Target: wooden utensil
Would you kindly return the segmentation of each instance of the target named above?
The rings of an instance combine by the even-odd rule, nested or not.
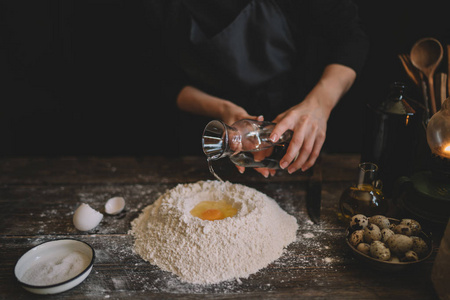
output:
[[[433,115],[437,111],[435,95],[434,82],[434,73],[437,67],[440,63],[442,59],[443,55],[443,48],[440,42],[433,38],[424,38],[417,41],[413,46],[410,53],[411,63],[427,77],[430,96],[431,108]]]
[[[449,98],[450,96],[450,45],[447,45],[447,61],[448,65],[447,82],[447,91]]]
[[[420,78],[416,68],[413,66],[408,55],[406,54],[399,54],[398,56],[407,74],[414,83],[415,84],[420,87],[421,86],[420,82]]]
[[[440,108],[447,97],[447,74],[442,72],[438,72],[435,77],[436,83],[436,96],[437,104],[439,104],[439,108]]]
[[[400,54],[399,57],[404,67],[406,72],[415,84],[419,87],[422,92],[423,100],[427,118],[427,121],[431,116],[430,117],[429,105],[430,107],[429,101],[428,90],[426,81],[424,79],[424,74],[419,70],[411,63],[410,56],[407,54]]]

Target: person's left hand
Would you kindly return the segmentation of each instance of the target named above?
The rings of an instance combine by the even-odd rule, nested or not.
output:
[[[272,149],[267,149],[260,151],[256,151],[252,153],[255,161],[258,162],[263,160],[267,157],[272,153]],[[255,168],[253,169],[262,175],[266,178],[268,178],[270,174],[271,176],[275,175],[276,170],[272,169],[264,168]],[[240,166],[236,165],[236,166],[238,170],[241,174],[245,172],[245,167]],[[255,117],[246,117],[249,118],[254,119],[260,121],[264,121],[264,117],[263,116],[262,116]]]

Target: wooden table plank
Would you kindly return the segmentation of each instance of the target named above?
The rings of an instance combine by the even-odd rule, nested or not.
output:
[[[411,272],[402,272],[395,275],[372,270],[353,257],[344,240],[346,225],[339,221],[336,214],[340,194],[353,180],[353,164],[358,163],[358,156],[329,156],[323,159],[322,219],[319,225],[314,225],[308,217],[305,205],[307,181],[303,175],[291,176],[280,174],[269,180],[253,172],[233,177],[237,172],[226,163],[218,168],[237,182],[253,187],[275,199],[283,209],[297,218],[299,225],[296,242],[290,245],[281,258],[247,279],[203,286],[180,282],[177,277],[145,262],[132,251],[133,239],[127,234],[132,220],[137,217],[143,208],[152,203],[167,190],[179,183],[192,182],[202,179],[212,179],[208,171],[199,166],[201,158],[58,158],[17,158],[0,160],[0,249],[2,254],[0,268],[0,299],[28,299],[34,297],[16,283],[13,274],[14,265],[22,254],[39,243],[60,238],[76,238],[87,242],[95,248],[97,257],[92,273],[84,282],[72,290],[53,296],[54,299],[102,299],[106,298],[159,299],[229,299],[255,298],[276,299],[306,298],[377,299],[407,298],[412,299],[437,299],[429,277],[437,248],[430,259]],[[83,202],[102,212],[104,203],[112,196],[123,196],[127,202],[126,210],[118,216],[105,216],[100,225],[90,232],[78,232],[72,224],[73,211]]]
[[[416,270],[407,274],[401,273],[395,277],[385,273],[374,271],[353,258],[343,242],[344,233],[319,229],[313,230],[299,230],[297,241],[290,245],[282,257],[259,272],[246,279],[204,286],[180,282],[177,277],[143,261],[131,251],[132,237],[125,235],[114,235],[101,237],[97,235],[79,236],[79,239],[89,243],[96,249],[97,258],[91,275],[78,287],[59,296],[68,298],[99,297],[106,295],[115,296],[116,291],[125,292],[130,296],[145,292],[149,296],[169,293],[177,295],[206,294],[212,298],[230,294],[246,294],[253,297],[253,293],[267,292],[283,296],[293,296],[298,293],[304,297],[325,296],[330,293],[335,297],[354,299],[364,294],[364,299],[386,296],[388,300],[394,295],[399,295],[399,292],[408,299],[434,299],[430,279],[431,261],[424,264]],[[66,236],[42,236],[36,239],[30,238],[0,238],[5,262],[15,262],[29,247],[41,242]],[[14,264],[8,263],[0,267],[1,294],[9,295],[27,296],[27,292],[14,282],[12,275]]]
[[[205,157],[201,156],[190,156],[186,157],[56,157],[50,159],[46,157],[6,157],[0,158],[0,184],[4,185],[19,184],[23,185],[42,184],[89,184],[162,183],[171,183],[194,182],[201,180],[214,179],[209,171]],[[323,154],[323,173],[324,181],[351,181],[356,180],[359,155],[331,155]],[[235,182],[259,182],[265,179],[253,170],[247,170],[245,174],[240,174],[231,162],[227,159],[222,159],[214,162],[214,167],[223,179]],[[303,174],[299,171],[293,174],[289,174],[285,171],[278,171],[276,176],[267,180],[269,182],[302,181],[307,180],[309,174]]]

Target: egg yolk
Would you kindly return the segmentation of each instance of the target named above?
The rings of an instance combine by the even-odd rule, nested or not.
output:
[[[224,201],[202,201],[195,206],[189,213],[194,216],[199,218],[203,220],[207,220],[211,221],[220,220],[224,219],[228,217],[232,217],[237,214],[237,209],[233,207],[229,204]]]

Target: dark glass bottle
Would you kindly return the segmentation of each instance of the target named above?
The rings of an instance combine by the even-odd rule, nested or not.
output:
[[[395,182],[400,176],[406,176],[410,174],[414,168],[414,159],[417,155],[417,150],[420,137],[422,120],[418,111],[417,105],[405,97],[405,85],[400,82],[394,82],[390,88],[387,98],[376,106],[368,105],[365,112],[365,118],[363,142],[361,157],[361,161],[368,161],[377,164],[379,168],[379,177],[383,182],[384,187],[383,189],[385,196],[391,196]]]

